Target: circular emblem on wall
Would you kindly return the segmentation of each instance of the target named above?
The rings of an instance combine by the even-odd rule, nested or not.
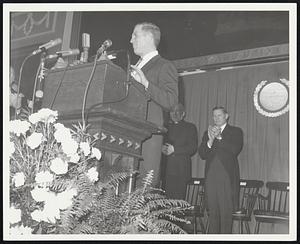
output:
[[[276,117],[281,115],[285,113],[289,110],[289,81],[283,78],[278,81],[262,81],[257,85],[253,96],[254,100],[254,104],[258,112],[265,116],[270,117]]]

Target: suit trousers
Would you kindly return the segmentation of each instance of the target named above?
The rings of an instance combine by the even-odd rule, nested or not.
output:
[[[142,180],[150,170],[154,170],[154,175],[152,183],[153,188],[154,187],[159,187],[160,183],[160,172],[161,152],[162,148],[163,136],[161,135],[152,135],[152,137],[145,141],[142,145],[142,154],[143,160],[140,161],[139,166],[140,177],[137,181],[137,186],[139,186],[142,182]]]
[[[228,174],[219,158],[215,157],[211,162],[211,164],[207,173],[206,182],[206,191],[207,201],[209,213],[209,233],[214,234],[225,234],[232,233],[232,213],[233,209],[232,196],[231,183]]]

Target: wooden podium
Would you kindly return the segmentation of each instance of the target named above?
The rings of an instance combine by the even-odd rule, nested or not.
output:
[[[87,116],[86,124],[91,124],[87,132],[98,137],[97,146],[104,155],[104,165],[112,165],[119,163],[123,169],[138,169],[138,164],[141,157],[141,146],[143,141],[150,137],[152,133],[158,133],[165,132],[165,129],[147,121],[147,98],[144,92],[143,86],[135,81],[131,81],[131,86],[126,81],[126,72],[121,68],[112,63],[110,60],[103,60],[97,62],[94,75],[88,89],[86,100],[85,113]],[[69,67],[65,72],[64,68],[60,69],[51,70],[46,74],[44,89],[44,95],[42,107],[58,111],[60,121],[70,128],[72,124],[76,124],[82,121],[82,106],[86,87],[93,67],[93,63],[88,63]],[[134,186],[132,177],[126,186],[126,190],[131,191]]]

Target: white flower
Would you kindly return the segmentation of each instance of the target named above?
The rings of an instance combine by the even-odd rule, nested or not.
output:
[[[31,114],[28,118],[29,121],[33,124],[35,124],[39,122],[40,121],[40,117],[39,117],[38,113],[33,113],[35,114]]]
[[[39,210],[36,210],[31,213],[31,217],[32,219],[37,221],[38,222],[42,221],[44,219],[43,215],[43,211]]]
[[[94,147],[92,147],[92,158],[96,157],[97,160],[100,160],[102,155],[100,150]]]
[[[36,113],[30,115],[28,119],[29,119],[30,122],[34,124],[38,123],[39,121],[47,123],[54,123],[56,121],[58,114],[58,112],[57,111],[53,111],[49,109],[45,108],[43,108]]]
[[[26,142],[28,146],[32,149],[35,149],[36,148],[41,144],[43,135],[42,133],[37,133],[35,132],[32,134],[28,137],[27,136]]]
[[[90,181],[94,182],[98,180],[98,176],[99,174],[96,168],[97,167],[92,167],[94,168],[90,168],[86,174],[89,178],[90,180]]]
[[[72,155],[71,154],[69,161],[74,163],[78,163],[79,159],[80,161],[80,156],[76,153]]]
[[[9,141],[8,144],[8,151],[9,157],[11,157],[15,151],[15,146],[13,142],[11,141]]]
[[[56,158],[51,161],[50,169],[56,174],[59,175],[59,174],[63,174],[67,173],[68,169],[68,163],[64,161],[60,158]]]
[[[24,235],[31,235],[32,233],[32,229],[29,227],[25,227],[22,225],[20,226],[11,227],[9,231],[9,234],[13,236]]]
[[[90,149],[91,151],[89,143],[85,142],[81,142],[80,145],[80,147],[84,153],[85,156],[88,156],[90,153]]]
[[[36,210],[31,213],[31,215],[32,219],[38,221],[38,222],[43,221],[51,223],[55,223],[56,221],[56,219],[60,219],[60,211],[58,206],[57,197],[53,196],[53,197],[48,199],[48,201],[45,201],[44,209],[42,210]]]
[[[57,201],[59,209],[63,210],[71,206],[73,202],[72,199],[73,197],[77,195],[77,190],[73,188],[68,190],[67,190],[63,192],[57,194]]]
[[[31,194],[33,199],[38,202],[46,201],[47,199],[51,198],[53,193],[49,191],[49,189],[48,188],[40,187],[36,186],[32,191],[31,189]]]
[[[44,171],[37,173],[35,179],[36,183],[38,184],[51,183],[53,181],[54,175],[52,174],[48,171]]]
[[[19,209],[13,208],[15,207],[10,207],[8,211],[9,223],[11,224],[13,224],[17,223],[21,221],[21,210]]]
[[[56,123],[54,126],[56,131],[54,133],[54,137],[57,141],[58,142],[63,142],[67,140],[72,139],[71,133],[69,128],[66,128],[63,124],[59,123]]]
[[[16,120],[14,120],[9,122],[9,132],[15,133],[18,136],[20,136],[20,134],[24,134],[25,135],[27,131],[28,131],[30,127],[30,123],[26,121]]]
[[[62,149],[65,154],[69,156],[70,156],[74,155],[77,151],[78,147],[78,143],[73,139],[69,139],[62,142]]]
[[[24,185],[25,181],[25,177],[23,172],[20,172],[16,173],[13,177],[13,179],[12,179],[16,187],[18,187]]]
[[[43,211],[43,220],[51,223],[55,223],[56,219],[60,219],[59,203],[58,201],[57,194],[56,194],[53,192],[51,192],[51,193],[47,199],[46,198],[45,203]]]

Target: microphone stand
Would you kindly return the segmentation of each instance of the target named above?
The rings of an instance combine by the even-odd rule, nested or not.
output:
[[[43,99],[43,94],[39,95],[41,96],[36,96],[36,88],[38,80],[39,80],[40,85],[42,84],[44,77],[45,66],[45,62],[47,54],[47,50],[45,48],[41,53],[40,64],[37,73],[36,77],[34,85],[32,100],[32,104],[31,113],[35,112],[34,111],[35,101],[35,97],[39,98],[37,100],[40,104],[42,97]]]

